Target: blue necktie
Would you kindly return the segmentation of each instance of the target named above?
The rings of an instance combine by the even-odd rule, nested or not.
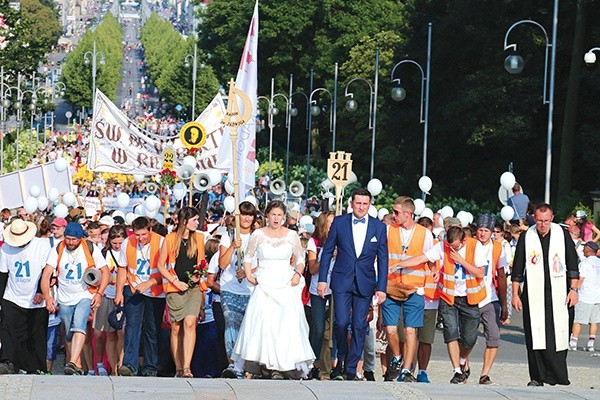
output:
[[[364,217],[360,219],[355,219],[353,220],[353,224],[361,223],[365,223],[366,221]]]

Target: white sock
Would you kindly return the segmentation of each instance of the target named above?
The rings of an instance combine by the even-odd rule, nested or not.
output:
[[[459,368],[454,368],[454,372],[457,373],[462,373],[460,366]]]
[[[420,374],[422,372],[426,373],[426,370],[424,369],[419,369],[418,373]]]

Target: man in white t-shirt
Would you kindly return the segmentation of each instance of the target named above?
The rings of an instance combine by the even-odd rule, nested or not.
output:
[[[231,363],[231,356],[250,296],[250,289],[242,265],[245,250],[249,241],[256,214],[256,209],[252,203],[245,201],[239,204],[240,216],[240,238],[232,241],[229,235],[222,235],[219,247],[219,266],[222,271],[220,278],[220,289],[221,301],[225,323],[225,344],[227,356],[230,361],[229,367],[222,372],[222,378],[241,378],[244,367],[244,361],[239,358],[237,364]],[[242,253],[241,259],[238,264],[238,250]]]
[[[579,265],[579,271],[580,275],[579,284],[579,301],[575,306],[575,316],[569,346],[570,350],[577,350],[578,337],[581,331],[582,324],[589,325],[589,337],[587,345],[585,349],[591,352],[595,351],[594,345],[600,319],[600,258],[596,255],[600,247],[594,241],[588,241],[583,246],[583,252],[584,256]]]
[[[126,321],[124,335],[124,352],[123,363],[118,372],[122,376],[135,376],[138,372],[138,361],[140,353],[140,343],[143,335],[144,339],[143,350],[143,364],[141,372],[142,376],[156,376],[158,371],[159,348],[158,347],[162,318],[165,306],[165,295],[162,284],[162,276],[157,267],[160,251],[164,238],[156,233],[151,231],[149,218],[139,217],[132,222],[133,235],[127,238],[122,244],[118,258],[117,286],[115,298],[115,304],[124,306]]]
[[[49,241],[35,237],[37,229],[35,224],[18,219],[7,226],[4,235],[5,244],[0,248],[0,290],[2,315],[0,329],[0,374],[14,373],[20,371],[24,371],[28,373],[46,372],[46,336],[48,321],[48,313],[45,308],[42,295],[38,291],[38,285],[47,256],[51,249]]]
[[[106,261],[99,250],[86,240],[87,234],[79,223],[70,222],[65,229],[65,237],[48,256],[41,281],[41,286],[48,312],[54,312],[58,303],[60,319],[65,328],[67,345],[70,346],[70,360],[65,365],[64,374],[69,375],[82,375],[83,371],[81,367],[81,354],[84,344],[86,335],[88,318],[92,309],[98,308],[101,302],[104,291],[109,282],[110,276]],[[88,287],[83,278],[85,271],[89,268],[95,268],[101,271],[101,281],[97,288]],[[57,278],[57,297],[56,301],[51,297],[49,283],[53,273]]]
[[[477,221],[476,239],[481,243],[486,259],[484,282],[486,287],[486,298],[479,303],[479,309],[484,329],[484,335],[486,339],[486,348],[484,353],[483,366],[479,381],[480,384],[492,384],[489,373],[496,357],[500,343],[500,324],[507,319],[508,315],[506,291],[506,270],[508,266],[501,242],[491,240],[493,230],[495,226],[495,217],[490,214],[481,214]]]

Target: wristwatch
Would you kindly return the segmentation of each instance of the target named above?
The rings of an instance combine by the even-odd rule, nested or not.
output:
[[[576,292],[577,294],[579,289],[574,287],[570,287],[570,290]]]

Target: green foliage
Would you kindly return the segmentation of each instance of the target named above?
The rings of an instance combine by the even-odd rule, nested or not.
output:
[[[426,203],[427,207],[433,210],[434,214],[436,212],[445,206],[450,206],[454,211],[454,217],[460,211],[470,212],[474,217],[476,219],[480,214],[489,213],[496,215],[499,219],[500,214],[501,204],[497,202],[492,202],[490,201],[480,204],[472,200],[465,199],[463,198],[450,197],[439,199]]]
[[[121,78],[121,73],[123,54],[122,42],[123,38],[123,30],[118,21],[111,13],[107,13],[94,32],[87,30],[80,40],[78,44],[67,56],[63,65],[62,80],[67,88],[65,96],[68,102],[75,106],[91,107],[93,99],[92,92],[93,81],[92,77],[93,47],[96,41],[96,67],[97,72],[96,81],[96,87],[112,100],[116,100],[116,91]],[[105,64],[101,64],[101,52],[104,56]],[[85,64],[86,53],[89,64]]]
[[[141,29],[141,40],[144,45],[147,66],[150,78],[155,84],[161,94],[169,104],[175,105],[180,104],[187,110],[191,109],[192,101],[193,77],[193,66],[194,46],[196,42],[195,37],[190,37],[186,40],[177,32],[169,21],[163,20],[154,12]],[[196,57],[197,73],[195,107],[194,115],[198,116],[214,97],[219,89],[219,85],[212,68],[205,64],[206,58],[202,51],[198,49]],[[186,58],[189,63],[189,67],[184,66]]]
[[[19,133],[18,143],[19,142],[19,169],[22,169],[26,167],[34,155],[39,153],[43,146],[43,141],[32,139],[36,135],[29,130],[21,130]],[[6,135],[4,147],[4,166],[5,172],[11,172],[17,170],[15,167],[16,161],[16,151],[17,147],[15,143],[16,141],[17,131],[15,130]],[[39,137],[43,140],[42,134],[40,133]]]

